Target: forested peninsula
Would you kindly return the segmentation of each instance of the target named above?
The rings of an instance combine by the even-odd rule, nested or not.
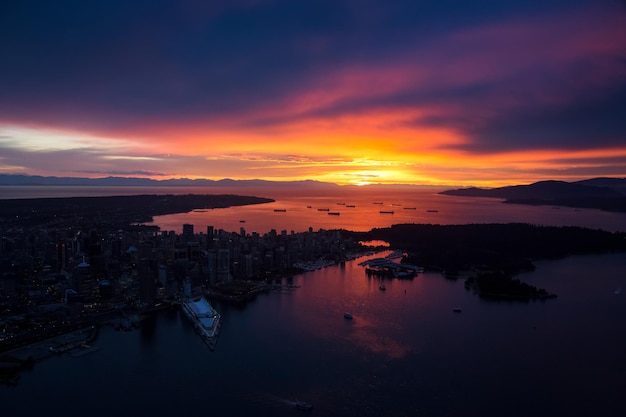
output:
[[[10,222],[14,225],[27,224],[31,226],[41,224],[52,225],[65,223],[70,220],[82,223],[81,219],[95,223],[117,224],[123,226],[133,223],[143,223],[152,221],[154,216],[187,212],[197,209],[211,209],[273,202],[275,200],[267,198],[226,194],[200,194],[168,195],[144,195],[122,196],[19,199],[2,200],[0,207],[0,221]]]
[[[491,189],[478,188],[474,187],[444,191],[439,194],[468,197],[479,197],[502,198],[504,203],[513,204],[544,205],[568,207],[580,209],[585,208],[597,209],[614,212],[626,212],[626,178],[596,178],[571,183],[553,180],[536,182],[532,184],[500,187]]]
[[[484,297],[523,299],[547,298],[553,295],[546,291],[523,284],[513,277],[521,272],[534,270],[533,260],[552,259],[575,255],[626,251],[626,233],[619,233],[575,227],[539,226],[521,223],[509,224],[476,224],[454,225],[412,224],[401,224],[386,228],[373,229],[368,232],[351,233],[353,238],[361,241],[382,240],[389,242],[391,249],[404,250],[408,254],[403,258],[403,262],[422,266],[427,269],[442,271],[448,277],[455,277],[461,274],[475,278],[467,283]]]

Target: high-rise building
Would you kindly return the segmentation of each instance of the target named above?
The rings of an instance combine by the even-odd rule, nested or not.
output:
[[[154,267],[154,261],[147,259],[141,259],[138,266],[138,273],[139,295],[140,300],[144,302],[150,303],[155,302],[157,290],[157,274]]]
[[[231,280],[230,271],[230,249],[219,249],[217,256],[217,282],[227,282]]]
[[[252,259],[253,259],[251,254],[245,254],[244,257],[244,277],[245,279],[249,279],[253,277],[254,273],[253,268],[253,263]]]
[[[57,272],[59,272],[66,269],[66,262],[67,258],[66,249],[65,243],[58,243],[60,244],[56,244],[57,266]]]
[[[210,250],[215,249],[214,234],[214,227],[212,226],[207,226],[207,249]]]
[[[194,235],[194,225],[192,224],[183,224],[182,235],[183,239],[185,242],[193,239]]]
[[[217,253],[213,250],[209,250],[207,253],[207,264],[208,284],[212,286],[217,282]]]

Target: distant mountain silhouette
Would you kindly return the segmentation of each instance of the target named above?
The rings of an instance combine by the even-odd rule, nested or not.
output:
[[[626,178],[609,178],[604,177],[600,178],[596,178],[578,181],[574,183],[579,184],[600,187],[605,187],[610,188],[617,191],[623,195],[626,195]]]
[[[614,178],[596,178],[571,183],[562,181],[542,181],[526,185],[508,186],[490,189],[472,187],[468,188],[443,191],[439,194],[472,197],[504,198],[506,203],[541,205],[550,205],[580,208],[595,208],[610,211],[626,212],[626,179]]]
[[[157,180],[146,178],[124,177],[88,178],[66,177],[53,177],[0,174],[0,185],[46,186],[199,186],[244,188],[259,187],[291,187],[295,186],[308,188],[331,187],[340,187],[335,184],[310,180],[298,181],[269,181],[257,179],[251,180],[235,180],[227,178],[219,180],[199,179],[190,179],[186,178]]]

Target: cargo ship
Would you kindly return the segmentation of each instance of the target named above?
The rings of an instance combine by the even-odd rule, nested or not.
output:
[[[197,297],[186,301],[181,304],[182,311],[191,322],[196,330],[207,344],[211,350],[214,350],[221,325],[221,316],[204,297]]]

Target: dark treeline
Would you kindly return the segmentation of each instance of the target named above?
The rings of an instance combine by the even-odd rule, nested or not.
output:
[[[468,289],[472,289],[483,298],[512,300],[527,301],[537,299],[543,300],[556,297],[556,294],[549,293],[544,289],[533,286],[499,272],[485,272],[469,278],[465,281],[464,286]]]
[[[79,218],[83,217],[94,219],[100,217],[117,220],[122,224],[151,221],[153,216],[187,212],[197,209],[223,208],[228,207],[273,202],[273,199],[225,194],[219,195],[206,195],[188,194],[186,195],[145,195],[123,196],[89,197],[50,198],[30,199],[12,199],[0,201],[0,220],[9,221],[15,224],[23,223],[31,225],[38,224],[55,223],[71,218]]]
[[[443,269],[452,274],[456,271],[477,268],[481,268],[501,271],[508,275],[512,275],[523,270],[533,269],[532,260],[558,258],[571,255],[617,251],[626,251],[626,233],[615,233],[578,227],[537,226],[519,223],[509,224],[477,224],[455,225],[409,224],[395,225],[389,228],[374,229],[368,232],[354,233],[353,238],[360,240],[386,240],[393,249],[402,249],[409,253],[409,261],[426,267],[433,266]]]

